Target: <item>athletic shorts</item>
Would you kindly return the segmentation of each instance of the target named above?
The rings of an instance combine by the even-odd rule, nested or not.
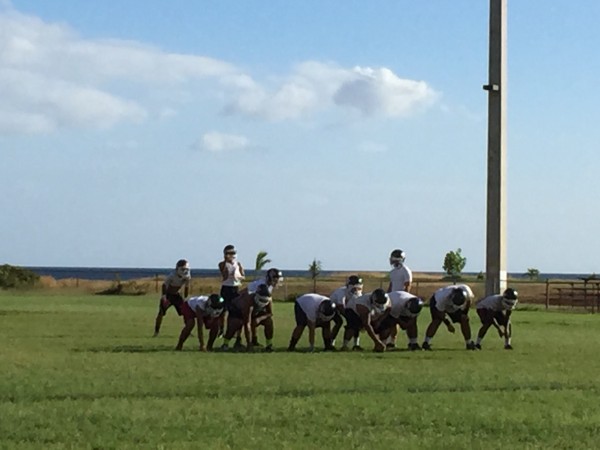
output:
[[[490,310],[485,308],[478,308],[477,313],[479,316],[483,325],[492,325],[494,320],[499,324],[497,325],[506,326],[508,322],[507,318],[503,312]]]
[[[244,317],[242,312],[238,307],[233,304],[232,304],[229,309],[228,313],[229,313],[228,317],[231,319],[244,320]]]
[[[234,298],[236,298],[239,294],[239,288],[236,286],[221,286],[220,294],[221,296],[224,300],[225,304],[225,308],[228,310]]]
[[[396,322],[400,327],[402,330],[406,330],[410,324],[414,321],[416,321],[416,317],[402,316],[400,316],[396,321]]]
[[[165,294],[166,299],[163,303],[162,296],[159,300],[159,311],[164,315],[170,306],[173,306],[176,310],[178,315],[181,316],[182,314],[181,308],[184,301],[183,297],[178,293],[174,294]]]
[[[436,305],[436,301],[433,295],[430,300],[430,304],[429,305],[432,319],[437,319],[439,318],[438,314],[445,315],[446,313],[453,323],[460,323],[462,316],[468,316],[468,312],[470,307],[468,303],[466,309],[460,309],[456,311],[447,313],[443,311],[439,311],[435,306]]]
[[[388,315],[385,319],[380,322],[374,330],[376,334],[380,334],[384,331],[392,328],[396,325],[396,321],[392,316]]]
[[[308,324],[308,319],[306,313],[305,313],[297,302],[295,302],[294,305],[294,314],[297,327],[298,326],[307,326]]]
[[[350,309],[346,308],[348,309],[345,309],[345,315],[347,324],[347,328],[357,331],[359,331],[363,329],[363,325],[362,321],[358,315],[354,310]]]

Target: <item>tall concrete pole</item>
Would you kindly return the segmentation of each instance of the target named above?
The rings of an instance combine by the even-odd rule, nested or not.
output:
[[[486,295],[498,293],[504,290],[507,282],[506,259],[506,234],[507,223],[506,190],[506,142],[507,138],[506,127],[507,69],[506,61],[507,25],[507,0],[490,0],[489,73],[489,83],[484,87],[488,92],[488,155],[487,198],[486,275]]]

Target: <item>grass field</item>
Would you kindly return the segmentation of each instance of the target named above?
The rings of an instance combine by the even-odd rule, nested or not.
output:
[[[435,352],[341,353],[291,354],[284,352],[293,324],[292,304],[276,304],[276,354],[203,354],[195,351],[197,340],[192,336],[181,354],[172,351],[181,327],[180,319],[169,311],[160,338],[151,338],[156,302],[155,296],[129,298],[36,293],[10,295],[4,292],[0,297],[0,448],[223,448],[330,448],[597,448],[600,444],[600,316],[527,310],[514,313],[514,352],[503,351],[501,341],[493,331],[487,335],[482,352],[466,352],[461,338],[441,330],[433,341]],[[426,310],[419,321],[422,336],[428,316]],[[472,313],[474,332],[478,326]],[[305,335],[300,347],[307,345]]]

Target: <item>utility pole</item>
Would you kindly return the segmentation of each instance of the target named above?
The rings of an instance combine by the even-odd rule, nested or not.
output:
[[[488,93],[488,125],[487,198],[486,255],[486,295],[502,292],[506,287],[507,282],[506,259],[507,212],[506,165],[506,144],[507,139],[506,126],[507,72],[507,56],[506,52],[507,36],[507,0],[490,0],[489,51],[489,77],[488,84],[483,87]]]

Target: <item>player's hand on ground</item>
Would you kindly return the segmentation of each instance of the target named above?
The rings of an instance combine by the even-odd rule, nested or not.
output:
[[[377,352],[384,352],[385,350],[385,345],[381,342],[377,342],[375,345],[374,351]]]

